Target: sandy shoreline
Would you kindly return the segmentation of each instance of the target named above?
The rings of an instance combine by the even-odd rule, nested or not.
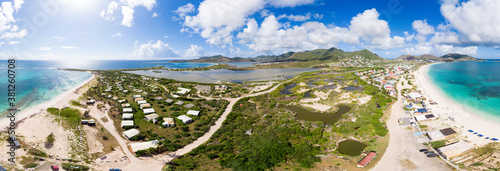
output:
[[[18,122],[31,117],[50,107],[54,107],[59,108],[66,106],[68,106],[69,102],[70,101],[79,97],[81,95],[77,93],[74,92],[85,85],[95,78],[95,74],[92,74],[92,77],[75,87],[62,93],[53,99],[49,101],[44,102],[36,106],[33,106],[28,108],[24,110],[18,111],[15,116],[16,127]],[[2,118],[0,121],[0,131],[5,131],[8,129],[10,122],[9,118],[5,117],[7,118]]]
[[[432,112],[445,117],[452,116],[455,120],[454,125],[460,129],[456,131],[459,132],[464,136],[467,137],[466,139],[477,145],[483,145],[493,141],[482,138],[480,138],[468,132],[468,130],[473,130],[487,137],[500,138],[500,133],[496,130],[500,130],[500,123],[496,122],[484,117],[486,115],[479,111],[473,109],[460,103],[455,100],[448,97],[435,85],[432,82],[427,74],[429,70],[430,65],[425,65],[427,66],[422,66],[419,70],[415,72],[416,82],[419,90],[421,90],[424,96],[429,97],[430,100],[435,100],[439,105],[431,106]]]

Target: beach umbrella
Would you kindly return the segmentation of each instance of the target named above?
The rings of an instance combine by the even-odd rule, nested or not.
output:
[[[479,134],[476,132],[474,132],[474,134]]]
[[[486,139],[489,139],[489,137],[486,137]]]
[[[483,137],[483,135],[481,134],[477,135],[480,137]]]
[[[472,130],[467,130],[470,132],[475,132]]]

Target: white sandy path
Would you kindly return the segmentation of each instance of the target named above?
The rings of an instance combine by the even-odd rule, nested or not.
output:
[[[427,75],[430,66],[428,65],[420,68],[415,74],[417,83],[418,89],[422,90],[423,95],[430,98],[432,100],[436,101],[438,105],[431,106],[433,112],[439,115],[443,115],[447,113],[451,116],[455,118],[455,122],[459,127],[463,126],[463,128],[456,131],[460,131],[462,135],[466,135],[468,136],[467,140],[471,141],[473,144],[482,145],[492,142],[483,138],[479,138],[468,132],[469,129],[471,129],[482,134],[486,137],[491,137],[500,138],[500,134],[498,130],[500,130],[500,123],[482,116],[488,115],[459,103],[456,101],[445,96],[442,91],[431,82]],[[476,114],[482,114],[480,116]]]
[[[31,107],[24,110],[22,110],[16,114],[16,121],[19,121],[23,119],[28,118],[33,115],[37,114],[46,109],[52,107],[61,108],[68,105],[70,100],[76,99],[82,94],[80,93],[75,93],[75,91],[82,87],[86,84],[88,83],[95,78],[95,75],[91,75],[93,76],[78,86],[75,87],[69,90],[62,93],[52,100],[42,103],[36,106]],[[5,119],[0,120],[0,129],[4,130],[9,126],[10,122],[11,121],[7,118],[3,118]]]

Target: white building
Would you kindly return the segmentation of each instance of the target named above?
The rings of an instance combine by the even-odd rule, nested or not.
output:
[[[464,152],[474,147],[474,145],[465,141],[460,141],[455,143],[447,145],[443,147],[438,148],[437,151],[442,154],[442,155],[448,159],[458,156]]]
[[[200,111],[193,110],[189,110],[187,113],[187,115],[199,116],[200,112]]]
[[[140,131],[136,129],[129,129],[131,130],[124,131],[122,135],[126,138],[129,139],[136,135],[140,133]]]
[[[144,100],[140,100],[136,102],[139,104],[147,104],[148,102]]]
[[[175,93],[180,94],[182,94],[183,95],[191,91],[191,89],[184,88],[178,87],[178,91]]]
[[[181,120],[183,123],[187,124],[188,123],[192,123],[194,120],[191,118],[185,115],[180,115],[182,116],[178,116],[177,119]]]
[[[122,119],[125,120],[133,119],[133,114],[131,113],[125,113],[122,115]]]
[[[162,124],[163,126],[170,127],[175,125],[174,119],[172,118],[163,118],[164,122]]]
[[[132,97],[137,98],[141,98],[143,96],[139,95],[135,95]]]
[[[123,108],[123,112],[125,113],[129,113],[133,112],[132,108]]]
[[[132,126],[134,126],[134,124],[133,120],[122,120],[121,125],[121,127]]]
[[[152,108],[146,108],[148,109],[143,109],[143,113],[146,114],[156,113],[154,112],[156,111]]]
[[[156,122],[156,120],[159,116],[160,115],[154,113],[152,114],[145,115],[144,119],[148,121],[154,120],[152,121],[155,122]]]
[[[156,148],[158,146],[159,142],[158,140],[152,140],[152,141],[137,143],[131,143],[129,146],[132,152],[134,152],[134,153],[140,150],[145,150],[151,148]]]

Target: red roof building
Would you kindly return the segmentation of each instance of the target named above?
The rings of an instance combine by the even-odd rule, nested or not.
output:
[[[362,159],[357,165],[357,167],[364,167],[369,164],[370,161],[374,158],[375,158],[376,154],[376,152],[372,152],[374,151],[370,152],[369,152],[367,156],[364,156],[366,157]]]

